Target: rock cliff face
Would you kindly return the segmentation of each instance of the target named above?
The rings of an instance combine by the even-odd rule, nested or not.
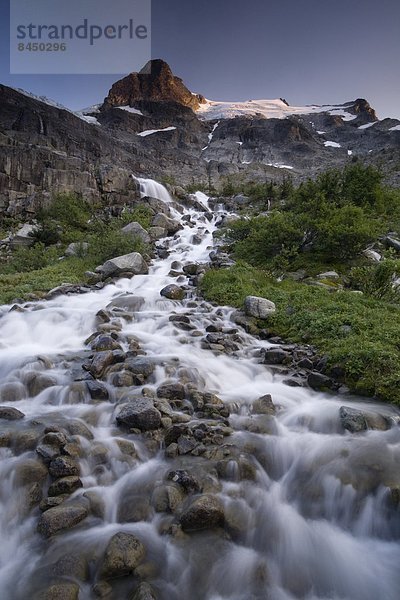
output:
[[[390,183],[400,186],[400,122],[392,119],[379,120],[366,100],[361,99],[336,107],[320,107],[311,114],[304,114],[279,101],[271,101],[288,113],[276,118],[257,113],[230,117],[210,118],[206,111],[209,104],[200,96],[192,94],[164,62],[156,59],[139,73],[133,73],[113,85],[103,105],[86,114],[76,113],[13,89],[0,85],[0,212],[28,217],[57,192],[75,192],[94,202],[103,202],[113,206],[134,202],[138,195],[133,175],[173,181],[180,186],[191,184],[212,184],[217,187],[224,178],[231,175],[249,180],[278,180],[287,175],[298,181],[331,167],[342,166],[355,159],[382,166]]]
[[[138,73],[132,73],[115,83],[112,87],[105,101],[105,106],[127,106],[134,107],[137,102],[145,101],[156,102],[175,102],[196,110],[205,99],[201,96],[190,92],[185,86],[179,77],[174,76],[168,64],[162,60],[157,59],[148,62],[142,70]]]

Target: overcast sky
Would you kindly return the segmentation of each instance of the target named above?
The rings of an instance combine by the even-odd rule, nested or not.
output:
[[[152,0],[152,57],[165,59],[191,90],[215,100],[240,100],[285,97],[291,105],[340,103],[360,97],[366,98],[377,111],[379,118],[390,116],[400,118],[400,0],[204,0]],[[103,100],[118,75],[86,75],[72,76],[50,75],[9,75],[9,17],[8,0],[0,0],[0,23],[2,29],[0,39],[0,81],[4,84],[23,88],[39,95],[45,95],[73,109],[85,107]]]

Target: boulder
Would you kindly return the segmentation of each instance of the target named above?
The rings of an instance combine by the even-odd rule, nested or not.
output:
[[[287,364],[291,362],[291,357],[290,353],[286,351],[281,348],[267,348],[264,353],[264,364],[274,365]]]
[[[261,319],[265,319],[276,311],[276,307],[274,303],[267,299],[259,297],[253,296],[246,296],[244,303],[244,307],[245,313],[249,316]]]
[[[128,575],[132,573],[145,557],[145,548],[141,541],[133,535],[123,532],[117,532],[110,540],[106,548],[102,564],[100,570],[100,576],[106,578],[114,578]]]
[[[202,495],[191,502],[189,506],[183,512],[180,518],[180,523],[184,531],[198,531],[213,528],[224,524],[224,509],[222,504],[217,497],[210,495]]]
[[[166,230],[168,235],[173,235],[178,232],[181,228],[180,223],[172,219],[161,213],[159,213],[152,219],[152,227],[157,227]]]
[[[181,300],[185,297],[185,293],[184,289],[176,285],[172,284],[165,287],[160,291],[160,295],[169,299],[174,300]]]
[[[80,591],[79,585],[77,583],[64,581],[65,582],[56,583],[52,585],[45,590],[41,591],[33,597],[33,600],[78,600]]]
[[[116,418],[117,424],[120,426],[124,426],[130,428],[136,428],[145,431],[157,429],[161,426],[161,413],[154,407],[153,403],[150,399],[143,397],[138,397],[133,399],[127,404],[123,405]]]
[[[64,254],[68,257],[74,256],[78,256],[82,257],[87,255],[89,247],[89,244],[86,242],[73,242],[67,247]]]
[[[327,279],[328,280],[335,280],[335,281],[340,279],[340,275],[337,272],[333,271],[329,271],[327,272],[321,273],[317,275],[317,279],[323,280]]]
[[[252,407],[252,411],[254,414],[275,415],[276,411],[276,408],[273,402],[270,393],[261,397],[254,401]]]
[[[39,533],[46,537],[50,537],[60,531],[74,527],[87,517],[88,513],[88,509],[84,505],[76,503],[71,503],[69,504],[63,503],[60,505],[46,510],[39,519],[38,528]]]
[[[32,235],[36,229],[36,226],[31,224],[25,223],[10,239],[10,244],[12,249],[15,249],[19,247],[27,247],[31,246],[35,243],[35,239]]]
[[[49,467],[49,472],[52,477],[57,479],[60,478],[79,475],[79,466],[76,461],[72,458],[68,456],[58,456],[51,461]]]
[[[384,431],[390,428],[390,422],[383,415],[345,406],[341,406],[339,412],[340,420],[343,428],[352,433],[356,433],[361,431],[365,431],[369,429],[374,429]]]
[[[49,488],[48,493],[49,496],[58,496],[64,494],[71,494],[83,486],[82,482],[79,477],[75,476],[67,476],[57,480],[52,483]]]
[[[6,406],[0,406],[0,419],[8,420],[11,421],[23,419],[25,415],[22,412],[15,408]]]
[[[321,391],[325,390],[332,389],[334,383],[331,378],[325,375],[315,371],[313,371],[308,375],[307,382],[310,387],[315,390],[319,390]]]
[[[100,273],[104,279],[110,277],[115,277],[122,273],[132,273],[133,275],[142,274],[148,274],[148,266],[141,254],[133,252],[128,254],[113,258],[107,261],[102,265],[97,267],[96,272]]]
[[[152,587],[146,582],[142,582],[136,590],[131,600],[157,600],[157,597]]]
[[[132,222],[127,225],[120,230],[123,234],[131,237],[140,239],[143,243],[148,244],[151,242],[151,238],[148,232],[137,222]]]

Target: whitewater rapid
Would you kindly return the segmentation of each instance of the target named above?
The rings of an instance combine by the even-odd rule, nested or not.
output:
[[[360,399],[321,394],[302,387],[289,387],[260,361],[260,349],[270,346],[239,329],[236,352],[215,354],[202,343],[207,326],[216,325],[222,330],[232,330],[232,307],[215,307],[197,296],[196,289],[189,287],[184,301],[172,301],[160,296],[160,290],[168,284],[188,285],[187,276],[171,274],[171,264],[207,263],[220,213],[206,219],[209,210],[205,196],[198,196],[205,209],[177,209],[165,188],[150,180],[140,180],[142,196],[155,196],[169,205],[172,218],[181,220],[182,228],[174,237],[160,241],[169,251],[169,257],[152,261],[149,274],[122,279],[99,290],[26,304],[23,312],[0,308],[0,405],[18,408],[25,416],[22,421],[0,421],[2,439],[14,435],[18,444],[0,443],[0,597],[5,600],[26,600],[48,586],[55,578],[79,584],[79,600],[95,599],[96,562],[112,535],[121,531],[135,534],[146,545],[148,568],[146,575],[160,600],[378,600],[397,600],[400,596],[400,524],[398,504],[391,502],[390,490],[400,488],[400,430],[396,423],[388,430],[351,434],[341,429],[339,407],[345,405],[398,417],[398,409]],[[150,497],[175,462],[165,457],[164,447],[152,452],[141,436],[123,433],[114,426],[117,391],[109,384],[110,400],[93,402],[72,390],[78,364],[91,354],[84,341],[96,330],[96,314],[123,295],[144,298],[144,304],[128,318],[117,316],[125,340],[134,337],[156,365],[151,381],[137,390],[154,389],[166,380],[190,382],[199,389],[217,394],[231,410],[229,422],[234,432],[225,440],[251,457],[255,475],[247,480],[240,477],[232,461],[230,475],[224,478],[209,473],[209,490],[219,496],[232,523],[230,533],[210,531],[170,535],[171,518],[154,511]],[[93,497],[103,508],[77,526],[45,541],[36,530],[40,512],[36,505],[27,509],[18,472],[37,457],[34,447],[21,440],[36,424],[64,426],[77,421],[86,427],[91,437],[76,435],[82,450],[79,460],[83,487],[74,492],[74,497]],[[83,577],[74,572],[56,575],[52,565],[69,554],[86,557],[90,569]],[[269,393],[277,409],[277,415],[267,419],[252,415],[252,402]],[[133,598],[132,581],[127,578],[112,583],[111,599]],[[50,377],[54,383],[34,395],[27,392],[34,373]],[[132,440],[136,449],[136,460],[121,459],[120,440]],[[170,320],[171,315],[188,315],[193,329],[179,331]],[[186,456],[179,463],[186,468],[199,468],[200,459]],[[121,517],[133,505],[144,517],[131,520]],[[192,244],[194,235],[201,237],[201,243]]]

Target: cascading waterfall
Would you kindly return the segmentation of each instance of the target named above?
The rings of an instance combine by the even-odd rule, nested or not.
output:
[[[146,196],[158,199],[167,204],[172,202],[172,198],[166,188],[161,184],[151,179],[135,177],[134,178],[139,184],[141,197],[146,197]]]
[[[1,406],[20,410],[23,418],[0,422],[0,538],[0,598],[7,600],[34,598],[124,599],[201,600],[397,600],[400,596],[400,518],[396,493],[400,488],[400,432],[397,408],[355,398],[327,395],[285,385],[282,378],[260,363],[259,352],[271,344],[252,337],[232,323],[230,307],[215,307],[194,296],[179,302],[160,297],[160,289],[169,284],[187,285],[188,279],[181,267],[207,263],[219,214],[206,219],[207,199],[198,195],[206,210],[184,209],[181,229],[175,237],[161,241],[169,257],[154,260],[149,275],[137,275],[83,295],[59,296],[47,302],[28,303],[21,313],[2,306],[0,324]],[[54,495],[49,503],[85,511],[85,517],[47,539],[36,531],[41,512],[38,506],[52,482],[47,473],[52,447],[47,436],[69,440],[61,452],[79,463],[81,485],[72,490],[70,498]],[[199,426],[194,450],[187,435],[177,436],[166,452],[164,438],[118,428],[115,421],[122,395],[128,390],[157,402],[157,389],[166,382],[178,384],[170,405],[162,399],[164,420],[174,422],[171,432]],[[151,361],[152,370],[145,381],[134,381],[128,370],[111,369],[103,388],[89,394],[82,366],[93,353],[84,342],[96,330],[112,332],[129,361]],[[136,536],[145,546],[146,559],[120,576],[107,578],[102,572],[105,550],[112,536],[120,532]],[[223,507],[225,521],[197,531],[180,528],[180,516],[190,501],[200,493],[217,498]],[[384,415],[394,423],[390,430],[349,434],[340,427],[339,406],[346,405]],[[230,410],[229,422],[192,416],[182,389],[216,394]],[[275,415],[253,410],[254,401],[270,393],[277,410]],[[144,194],[162,199],[167,190],[152,180],[141,180]],[[220,335],[229,341],[227,353],[206,344],[207,336]],[[190,494],[174,482],[184,470],[187,486],[198,480]],[[149,582],[153,591],[145,595],[140,582]],[[111,320],[102,322],[97,314],[105,309]],[[207,445],[207,426],[213,433],[213,445]]]

